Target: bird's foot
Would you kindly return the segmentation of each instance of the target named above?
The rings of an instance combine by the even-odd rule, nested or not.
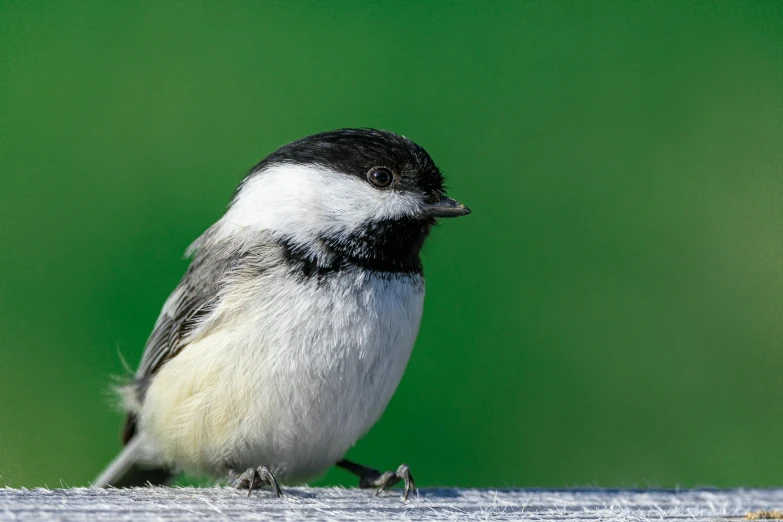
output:
[[[278,498],[283,494],[275,478],[267,467],[262,465],[257,468],[250,468],[240,475],[236,475],[233,470],[229,472],[229,477],[230,485],[238,489],[248,489],[248,497],[254,489],[266,485],[270,485]]]
[[[338,463],[339,466],[358,476],[360,479],[359,488],[378,488],[375,494],[377,497],[386,487],[394,485],[403,480],[404,485],[404,492],[403,499],[407,500],[411,492],[418,496],[418,492],[413,478],[407,465],[403,464],[398,467],[396,471],[389,471],[381,473],[376,470],[349,461],[343,460]]]
[[[360,477],[359,488],[379,488],[374,495],[378,496],[386,487],[394,485],[403,480],[404,485],[404,490],[403,499],[407,500],[411,491],[416,495],[418,494],[414,480],[406,464],[401,464],[396,471],[389,471],[381,473],[375,470],[369,470],[372,472]]]

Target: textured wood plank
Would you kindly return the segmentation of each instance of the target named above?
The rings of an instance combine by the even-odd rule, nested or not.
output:
[[[578,520],[722,520],[743,518],[748,511],[782,509],[783,505],[783,489],[765,490],[693,490],[679,491],[657,490],[508,490],[442,489],[422,490],[420,496],[406,503],[398,497],[398,489],[377,499],[368,491],[337,488],[287,488],[282,499],[275,498],[267,491],[255,492],[251,497],[230,488],[171,488],[156,487],[118,490],[82,488],[46,490],[0,489],[0,521],[119,521],[142,520],[172,521],[199,520],[231,521],[246,520]]]

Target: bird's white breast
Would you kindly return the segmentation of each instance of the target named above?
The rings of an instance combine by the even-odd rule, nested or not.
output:
[[[281,480],[297,480],[313,476],[333,464],[371,427],[385,408],[401,378],[417,334],[423,308],[424,284],[421,275],[380,274],[359,268],[347,268],[330,274],[324,279],[293,276],[283,264],[242,285],[242,292],[228,292],[210,320],[214,325],[159,370],[149,388],[140,414],[141,428],[154,444],[162,460],[188,470],[222,474],[231,466],[238,471],[266,464]]]

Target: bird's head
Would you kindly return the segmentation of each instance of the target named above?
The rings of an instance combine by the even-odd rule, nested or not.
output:
[[[299,249],[317,254],[326,249],[370,267],[391,271],[404,271],[419,265],[418,254],[432,226],[438,218],[462,216],[471,213],[464,205],[445,196],[442,174],[427,152],[409,139],[390,132],[370,129],[343,129],[309,136],[281,147],[257,164],[241,184],[223,220],[223,225],[253,231],[265,231]]]

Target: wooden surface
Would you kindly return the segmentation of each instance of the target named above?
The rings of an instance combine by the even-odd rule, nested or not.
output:
[[[212,520],[219,521],[261,520],[566,520],[740,520],[750,511],[783,509],[783,489],[761,490],[690,490],[680,491],[658,490],[503,490],[437,489],[422,490],[419,497],[403,503],[396,489],[377,499],[365,490],[333,488],[286,488],[284,498],[276,499],[266,490],[255,492],[249,499],[245,493],[228,488],[155,488],[108,490],[84,488],[62,489],[0,489],[0,521],[116,521],[145,520],[168,521]]]

